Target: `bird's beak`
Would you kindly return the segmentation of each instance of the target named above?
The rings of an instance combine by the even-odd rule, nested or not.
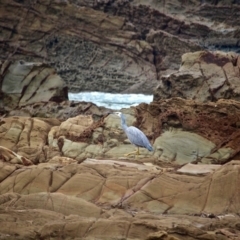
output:
[[[106,113],[107,116],[114,113],[114,112],[109,111],[107,112]]]

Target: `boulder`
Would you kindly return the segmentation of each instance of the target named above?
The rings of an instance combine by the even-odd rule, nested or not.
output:
[[[61,113],[55,111],[54,107],[49,115],[53,117],[61,115],[64,118],[60,121],[54,118],[49,118],[25,117],[21,116],[15,117],[5,117],[1,119],[0,134],[0,144],[4,147],[29,160],[34,163],[47,162],[56,156],[71,158],[80,162],[88,158],[116,158],[142,162],[149,162],[161,165],[162,162],[176,165],[180,165],[192,162],[196,163],[200,162],[206,164],[223,164],[234,158],[238,158],[240,150],[238,142],[240,137],[238,116],[239,114],[239,102],[232,100],[219,100],[214,103],[201,103],[191,100],[185,100],[181,98],[174,98],[167,100],[155,101],[149,104],[141,104],[130,109],[123,110],[129,126],[136,126],[144,132],[154,147],[154,151],[150,152],[144,148],[140,150],[140,154],[137,158],[133,155],[126,157],[124,155],[135,150],[135,146],[131,144],[121,126],[121,120],[113,114],[109,114],[106,109],[100,109],[95,106],[90,104],[86,110],[80,110],[81,104],[74,105],[73,109],[67,110],[70,103],[63,103]],[[85,114],[90,113],[97,113],[90,115],[77,115],[77,109]],[[45,105],[45,109],[49,109],[54,106],[52,102]],[[18,113],[24,112],[29,106],[12,112],[20,111]],[[8,161],[15,162],[14,153]],[[76,117],[66,118],[71,115]]]
[[[75,159],[82,159],[86,158],[84,154],[86,148],[89,148],[88,144],[90,143],[90,139],[92,135],[93,131],[98,125],[94,126],[92,116],[88,115],[82,115],[72,118],[70,118],[62,123],[58,126],[53,127],[49,133],[48,138],[49,147],[50,147],[49,151],[53,150],[65,157],[69,157]]]
[[[10,150],[9,149],[2,146],[0,146],[0,154],[1,158],[0,159],[5,162],[9,162],[14,164],[31,165],[32,165],[32,162],[26,158],[21,156]]]
[[[239,84],[240,78],[239,74],[240,62],[240,57],[238,54],[231,52],[226,53],[218,51],[213,52],[207,51],[197,51],[199,52],[194,52],[183,54],[181,66],[178,71],[161,77],[160,82],[154,92],[154,101],[162,99],[167,99],[173,97],[178,97],[195,100],[199,102],[217,101],[219,99],[233,99],[239,101],[240,99],[240,89]]]
[[[205,138],[204,138],[197,134],[185,131],[182,131],[178,129],[172,129],[172,130],[164,132],[161,136],[156,139],[154,143],[155,151],[154,156],[158,158],[161,161],[171,162],[177,164],[183,164],[200,160],[201,159],[210,155],[216,146],[214,143]]]
[[[53,101],[60,102],[68,99],[67,92],[67,88],[64,82],[59,75],[58,76],[53,68],[45,64],[37,62],[27,62],[20,60],[22,61],[7,61],[0,63],[1,73],[1,87],[0,91],[2,95],[2,103],[5,107],[7,106],[12,109],[18,106],[20,107],[34,103],[43,101],[44,102]]]
[[[22,159],[18,161],[29,161],[34,163],[43,162],[47,161],[46,154],[44,149],[47,144],[48,133],[50,132],[51,126],[47,121],[45,122],[42,120],[36,118],[22,117],[18,117],[14,116],[16,117],[3,118],[1,122],[0,129],[0,145],[4,147],[10,149],[8,150],[4,150],[6,154],[6,151],[10,154],[8,158],[10,162],[14,162],[14,159]]]
[[[152,142],[155,150],[154,155],[160,163],[163,160],[174,163],[181,164],[191,161],[206,163],[224,163],[234,157],[238,158],[239,150],[239,122],[238,118],[240,105],[238,101],[221,99],[216,102],[202,103],[191,100],[185,100],[181,98],[173,98],[171,99],[155,101],[149,104],[141,104],[136,107],[137,117],[138,120],[136,126],[140,127],[146,134]]]

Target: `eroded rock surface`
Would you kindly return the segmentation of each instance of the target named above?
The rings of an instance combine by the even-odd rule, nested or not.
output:
[[[213,52],[205,51],[197,51],[199,52],[187,53],[182,56],[182,64],[178,71],[161,77],[160,83],[154,93],[154,100],[156,101],[160,99],[167,99],[173,97],[179,97],[187,99],[192,99],[201,102],[215,101],[219,99],[229,99],[240,100],[240,90],[239,86],[240,78],[240,55],[232,52],[225,53],[218,51]]]
[[[154,153],[142,149],[139,157],[124,157],[124,154],[134,150],[120,126],[120,119],[114,114],[104,114],[95,105],[98,115],[91,114],[91,105],[86,109],[90,114],[78,114],[79,104],[73,104],[73,110],[69,113],[72,117],[67,117],[63,114],[68,106],[67,102],[62,103],[62,119],[19,116],[5,116],[0,119],[0,217],[2,221],[0,235],[4,238],[16,236],[20,239],[50,239],[69,238],[90,240],[95,238],[100,239],[174,239],[178,240],[189,239],[238,239],[240,235],[239,223],[240,195],[238,184],[240,171],[239,150],[239,102],[232,100],[220,100],[214,103],[198,103],[192,100],[174,98],[140,105],[123,111],[127,119],[127,124],[139,127],[149,138],[154,148]],[[29,105],[15,110],[23,114],[30,110]],[[44,105],[44,109],[51,109],[52,102]],[[53,107],[49,115],[59,114]]]
[[[181,159],[190,159],[197,162],[199,161],[207,163],[223,163],[232,158],[238,156],[239,152],[239,148],[238,144],[239,140],[239,102],[232,100],[219,100],[216,102],[202,104],[191,100],[185,100],[181,98],[171,98],[173,99],[163,100],[149,104],[140,104],[136,109],[138,117],[137,126],[141,127],[154,143],[155,151],[154,156],[161,160],[165,160],[173,162],[181,162]]]
[[[239,27],[237,23],[240,21],[239,1],[219,1],[215,2],[209,1],[202,2],[192,1],[187,4],[177,0],[160,1],[125,1],[119,0],[81,1],[59,1],[55,0],[25,1],[2,0],[0,9],[1,21],[1,55],[3,60],[27,59],[34,62],[47,62],[53,64],[62,78],[66,81],[71,91],[90,91],[127,92],[146,93],[151,94],[162,74],[171,72],[178,69],[181,62],[181,55],[185,52],[197,51],[206,48],[230,48],[235,51],[239,51]]]
[[[50,0],[26,1],[2,0],[0,10],[0,53],[3,60],[1,64],[0,125],[0,239],[98,239],[191,240],[195,239],[210,240],[240,239],[240,203],[239,118],[240,114],[239,93],[239,56],[235,53],[199,51],[204,48],[217,48],[228,47],[237,52],[239,48],[239,32],[240,10],[238,1],[193,1],[186,3],[177,0],[159,1],[112,0],[86,1],[77,0],[65,1]],[[71,91],[92,90],[115,92],[139,92],[152,94],[152,90],[161,79],[162,85],[156,90],[154,102],[123,110],[129,125],[135,125],[144,131],[154,147],[153,153],[143,149],[138,157],[124,157],[125,153],[135,150],[120,127],[120,119],[110,113],[108,109],[98,107],[92,103],[67,101],[66,88],[61,76],[67,83]],[[55,73],[49,64],[54,65],[61,77]],[[218,100],[221,98],[231,98],[234,100]]]
[[[150,152],[145,149],[141,149],[140,156],[135,161],[147,161],[161,165],[162,161],[177,165],[191,162],[214,163],[225,163],[233,158],[237,159],[240,151],[239,144],[239,111],[240,107],[239,102],[232,100],[220,100],[210,103],[199,103],[192,100],[186,100],[179,98],[174,98],[167,100],[163,100],[149,104],[141,104],[135,108],[126,109],[123,111],[126,116],[128,125],[134,125],[141,129],[150,140],[154,148],[154,152]],[[94,105],[86,103],[88,106],[84,112],[80,104],[76,104],[68,112],[65,108],[69,106],[66,101],[62,106],[62,110],[56,111],[59,107],[54,108],[52,103],[44,104],[42,111],[49,109],[47,115],[52,117],[55,115],[64,117],[60,120],[53,118],[48,118],[16,116],[10,116],[1,119],[0,134],[0,144],[4,147],[35,163],[43,162],[47,162],[55,156],[61,156],[74,159],[80,162],[88,158],[123,158],[127,159],[124,154],[134,151],[135,147],[128,140],[120,125],[120,119],[104,109],[98,108]],[[26,109],[30,109],[28,106],[12,112],[26,113]],[[134,160],[134,155],[129,157]],[[82,112],[85,115],[77,115]]]
[[[27,105],[22,107],[18,107],[14,109],[3,108],[4,116],[12,116],[35,117],[41,119],[45,119],[43,120],[52,124],[57,124],[70,118],[74,117],[78,115],[92,115],[94,119],[99,119],[109,113],[113,111],[104,107],[99,107],[94,104],[90,102],[86,102],[68,101],[68,100],[60,103],[51,101],[52,102],[39,102]]]
[[[16,107],[20,107],[38,102],[46,102],[50,101],[61,102],[68,99],[68,92],[67,87],[61,77],[57,74],[53,68],[45,64],[37,62],[33,62],[17,61],[13,62],[9,61],[0,62],[0,67],[1,71],[0,76],[0,89],[1,97],[0,101],[1,107],[8,108],[12,109]]]
[[[19,36],[25,37],[25,41],[12,40],[15,44],[19,44],[17,50],[18,56],[14,55],[13,58],[28,57],[32,60],[45,61],[52,63],[57,69],[59,73],[66,81],[71,91],[91,90],[119,92],[127,89],[134,84],[143,84],[147,81],[150,84],[145,84],[146,93],[152,90],[156,82],[152,83],[157,78],[155,68],[153,64],[153,50],[149,43],[140,39],[134,31],[123,30],[126,20],[122,17],[112,16],[102,11],[98,11],[90,7],[77,6],[73,3],[54,1],[42,1],[34,2],[28,1],[23,3],[12,1],[3,1],[1,11],[2,19],[12,19],[3,22],[3,35],[5,40],[9,39],[10,29],[16,28]],[[12,45],[5,41],[6,46],[2,54],[7,58],[9,57],[8,53],[12,53]],[[14,26],[14,21],[18,22],[18,26]],[[35,10],[29,12],[28,7]]]
[[[166,239],[218,239],[218,235],[225,239],[238,239],[240,232],[239,225],[240,221],[239,216],[240,195],[238,184],[240,168],[239,161],[233,161],[207,175],[190,175],[178,174],[173,170],[164,171],[160,168],[153,171],[147,166],[116,161],[106,161],[95,160],[100,164],[92,164],[91,160],[87,160],[79,164],[74,163],[64,166],[59,163],[50,166],[45,163],[38,166],[17,168],[7,163],[0,163],[1,167],[0,184],[1,228],[0,232],[2,237],[7,236],[18,235],[18,239],[27,239],[40,237],[42,239],[56,239],[60,237],[78,239],[76,238],[89,239],[95,238],[102,239],[155,239],[164,235]]]

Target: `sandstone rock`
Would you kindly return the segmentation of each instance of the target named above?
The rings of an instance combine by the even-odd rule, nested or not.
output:
[[[146,159],[161,165],[162,160],[179,164],[191,162],[214,163],[214,164],[227,162],[235,156],[237,157],[240,150],[238,143],[239,136],[238,125],[238,102],[230,100],[220,100],[215,103],[209,103],[203,104],[192,101],[176,98],[171,100],[155,102],[148,104],[141,104],[137,107],[125,112],[128,124],[138,126],[147,136],[154,147],[154,152],[149,152],[145,149],[141,149],[141,154],[137,160],[141,162]],[[99,111],[94,119],[95,115],[89,116],[80,115],[61,122],[56,119],[16,117],[2,118],[2,124],[0,130],[1,137],[0,144],[35,163],[48,161],[56,156],[60,156],[72,158],[76,160],[81,161],[87,158],[99,157],[103,158],[104,156],[110,158],[117,157],[122,158],[125,154],[134,150],[134,146],[128,141],[126,135],[120,126],[120,121],[110,114],[108,117]],[[51,102],[44,107],[52,106]]]
[[[96,217],[100,216],[101,210],[100,208],[91,203],[84,200],[80,198],[69,196],[64,195],[59,193],[50,193],[44,192],[46,193],[38,193],[34,194],[24,195],[20,198],[14,203],[14,207],[17,209],[27,208],[34,209],[45,209],[61,213],[65,215],[76,214],[80,216],[88,217],[89,216]]]
[[[141,36],[145,39],[148,33],[152,30],[158,31],[160,30],[164,31],[165,35],[172,34],[174,39],[167,38],[169,41],[162,44],[154,45],[154,58],[157,69],[158,79],[159,79],[164,68],[165,64],[169,63],[168,69],[174,70],[178,69],[177,63],[180,63],[179,46],[183,48],[187,48],[196,44],[200,48],[220,49],[229,48],[239,52],[238,36],[237,38],[238,28],[230,12],[235,12],[236,19],[240,19],[238,14],[239,8],[238,3],[221,5],[220,1],[217,3],[210,2],[207,4],[196,1],[192,1],[187,4],[183,4],[181,1],[175,0],[170,0],[161,2],[157,1],[152,1],[138,0],[136,1],[125,1],[124,3],[120,4],[115,1],[106,3],[105,1],[98,1],[96,8],[105,11],[107,13],[125,17],[133,25],[136,32],[140,32]],[[171,47],[167,49],[166,47],[169,42],[173,43],[173,45],[178,47],[173,49]],[[184,45],[184,39],[190,41]],[[227,20],[223,20],[226,15]],[[166,56],[166,52],[170,54]],[[160,70],[160,66],[163,68]]]
[[[12,45],[19,45],[17,52],[21,55],[13,55],[14,60],[28,55],[32,62],[41,59],[54,65],[63,79],[65,79],[71,91],[92,90],[117,92],[126,90],[133,85],[138,84],[145,84],[146,93],[152,91],[152,87],[148,87],[148,83],[155,80],[156,84],[156,75],[155,68],[153,64],[154,59],[152,46],[144,40],[139,37],[135,31],[123,30],[126,21],[124,17],[113,16],[83,4],[79,7],[71,3],[62,3],[52,0],[48,2],[48,6],[46,9],[46,1],[41,1],[29,3],[39,14],[34,11],[26,18],[29,13],[25,9],[29,2],[11,4],[7,1],[2,2],[1,15],[5,18],[11,20],[2,24],[9,26],[3,32],[3,40],[6,44],[5,52],[0,52],[7,58],[7,52],[12,52]],[[17,39],[10,43],[6,42],[9,37],[9,30],[15,27],[10,23],[16,20],[16,14],[18,19],[21,19],[21,26],[17,27],[19,36],[22,35],[25,41],[20,43]],[[134,91],[139,91],[136,87]],[[56,31],[53,29],[60,29]]]
[[[85,116],[81,115],[74,118],[69,118],[67,121],[61,122],[54,119],[44,119],[25,117],[16,117],[2,118],[0,129],[0,143],[3,147],[2,150],[2,158],[6,161],[22,163],[21,156],[25,159],[25,163],[27,165],[28,159],[34,163],[44,162],[48,161],[54,157],[62,155],[62,156],[69,157],[79,160],[98,155],[102,150],[102,145],[98,145],[98,143],[103,144],[104,139],[100,139],[98,135],[91,139],[92,136],[95,129],[104,124],[101,119],[96,121],[93,120],[92,116]],[[88,145],[91,143],[92,141],[92,145]],[[15,154],[11,150],[14,150]],[[9,150],[3,149],[8,148]]]
[[[240,166],[238,161],[233,161],[206,175],[190,176],[183,173],[179,174],[174,171],[157,173],[148,167],[121,161],[88,160],[80,164],[71,164],[53,169],[45,167],[46,163],[38,166],[24,167],[14,171],[14,166],[6,163],[1,164],[1,173],[5,172],[9,177],[1,178],[0,190],[1,194],[0,199],[0,217],[2,221],[0,232],[1,236],[18,234],[19,239],[31,239],[39,235],[44,239],[50,238],[59,239],[60,236],[65,238],[104,239],[128,238],[133,239],[154,239],[162,237],[166,239],[178,239],[182,240],[187,238],[216,239],[221,234],[227,237],[239,237],[240,233],[238,228],[239,220],[237,216],[239,207],[239,193],[237,180]],[[201,213],[211,213],[214,218],[198,217]],[[227,216],[220,220],[215,217],[222,214]],[[179,213],[187,213],[187,215],[179,215]],[[163,215],[157,213],[169,213]],[[114,209],[109,208],[114,205]]]
[[[220,168],[221,166],[222,165],[205,164],[193,164],[189,163],[185,165],[184,166],[177,170],[177,172],[188,174],[202,174],[211,173]]]
[[[55,101],[60,102],[64,100],[68,99],[67,92],[67,88],[61,77],[57,75],[54,69],[47,65],[42,63],[36,62],[37,63],[31,62],[18,61],[12,62],[6,61],[1,63],[0,62],[1,74],[1,88],[0,90],[3,95],[2,104],[6,107],[14,108],[18,106],[22,106],[37,102],[42,102]]]
[[[43,148],[47,143],[47,139],[48,133],[51,127],[50,125],[42,120],[24,117],[11,117],[7,118],[4,118],[1,123],[0,130],[0,145],[11,150],[18,154],[11,153],[11,162],[16,156],[19,160],[24,158],[28,163],[28,159],[29,160],[34,163],[46,161],[46,157]],[[19,153],[23,158],[17,157]]]
[[[191,176],[179,174],[172,172],[163,172],[159,175],[149,167],[143,167],[126,163],[113,164],[111,165],[104,162],[95,165],[86,161],[79,165],[73,163],[59,169],[44,168],[44,165],[23,169],[15,170],[13,174],[1,182],[1,194],[5,194],[12,191],[19,194],[30,194],[14,203],[15,207],[20,206],[24,203],[26,207],[35,208],[43,207],[43,204],[38,205],[38,201],[46,201],[46,209],[52,209],[49,198],[53,201],[57,201],[55,211],[61,212],[68,211],[65,214],[76,211],[66,207],[68,201],[72,202],[74,208],[77,203],[76,197],[93,203],[100,206],[121,205],[125,208],[140,209],[153,213],[194,214],[205,212],[217,215],[225,213],[234,213],[238,214],[239,194],[237,182],[239,167],[239,161],[233,161],[209,174],[206,176]],[[74,197],[76,198],[65,199],[64,195]],[[220,204],[218,204],[218,198],[221,198]],[[81,200],[79,204],[85,204]],[[96,216],[89,213],[89,216]],[[60,192],[62,195],[55,194]]]
[[[224,148],[220,148],[207,156],[202,158],[201,161],[203,163],[209,164],[210,163],[214,164],[215,163],[223,163],[228,162],[226,161],[232,157],[230,156],[234,156],[235,154],[235,150],[230,147],[222,147]]]
[[[15,165],[3,163],[1,160],[0,165],[1,172],[0,170],[1,175],[0,173],[0,178],[1,182],[14,172],[17,168]]]
[[[42,225],[46,225],[51,223],[53,221],[59,219],[59,220],[64,218],[64,215],[56,212],[42,209],[30,209],[12,210],[6,209],[1,211],[1,225],[0,236],[5,239],[9,238],[16,239],[16,235],[18,239],[30,239],[37,238],[42,227]],[[18,218],[17,222],[14,221]]]
[[[135,168],[141,171],[149,171],[151,170],[153,172],[159,173],[165,170],[163,169],[158,166],[151,164],[144,163],[144,164],[133,163],[129,162],[125,162],[121,161],[121,162],[114,160],[102,160],[90,159],[86,159],[84,162],[84,163],[96,165],[97,164],[104,164],[114,166],[120,166],[124,167],[125,166],[129,168],[131,168],[131,167],[135,169]]]
[[[149,234],[146,240],[155,240],[157,239],[162,240],[160,239],[167,240],[178,240],[180,239],[172,236],[169,236],[167,232],[163,231],[158,231],[160,232],[157,232]]]
[[[232,100],[220,100],[215,103],[200,103],[190,100],[186,100],[178,98],[174,98],[170,100],[155,101],[150,104],[143,104],[124,112],[127,118],[127,124],[136,126],[141,129],[146,135],[154,147],[154,152],[149,152],[145,149],[141,149],[141,154],[135,161],[143,162],[145,161],[155,163],[161,165],[163,160],[166,162],[171,162],[177,165],[190,162],[196,162],[219,164],[227,162],[234,157],[237,159],[240,150],[238,142],[239,138],[239,123],[238,119],[239,111],[239,103]],[[78,115],[75,108],[71,114],[76,116],[63,122],[55,119],[21,117],[12,117],[2,118],[0,129],[0,144],[4,147],[9,149],[35,163],[46,162],[55,157],[63,157],[72,158],[80,162],[88,158],[122,158],[127,153],[131,152],[136,149],[127,139],[127,137],[120,125],[120,120],[111,114],[107,116],[105,108],[102,112],[96,107],[96,115]],[[62,113],[66,119],[67,109],[69,105],[64,103]],[[45,104],[45,110],[51,107],[53,103]],[[83,113],[92,113],[89,109]],[[15,161],[13,155],[9,161]],[[127,159],[134,159],[129,156]],[[51,113],[53,118],[55,113]]]
[[[86,132],[88,127],[89,128],[93,123],[93,121],[92,116],[85,116],[81,115],[73,118],[70,118],[67,120],[61,123],[62,124],[58,127],[57,128],[57,132],[53,133],[54,137],[58,138],[58,137],[62,136],[66,136],[68,138],[73,139],[80,138],[80,136],[85,130]]]
[[[185,100],[181,98],[174,98],[166,100],[156,101],[149,104],[141,104],[136,107],[137,119],[136,126],[142,129],[153,143],[155,150],[154,156],[162,160],[173,161],[177,152],[178,156],[178,159],[194,161],[194,155],[197,162],[210,163],[224,163],[236,156],[238,159],[239,147],[238,143],[240,133],[238,128],[239,102],[232,100],[219,100],[214,103],[203,103],[205,104],[190,100]],[[182,137],[177,141],[169,136],[177,136],[178,135]],[[189,142],[190,137],[195,142]],[[195,145],[194,149],[192,149],[194,143]],[[203,143],[198,146],[199,142]],[[185,139],[183,135],[187,136]],[[195,150],[197,152],[190,152]]]
[[[67,120],[69,118],[75,117],[82,114],[85,115],[93,115],[97,120],[109,113],[111,110],[103,107],[99,107],[94,104],[89,102],[64,101],[60,103],[54,102],[49,102],[47,103],[39,102],[22,107],[18,107],[13,110],[5,112],[5,116],[19,116],[36,117],[39,119],[44,119],[44,121],[58,121],[59,123],[53,125],[59,125],[63,121]]]
[[[189,213],[192,212],[204,211],[218,214],[221,212],[217,212],[219,208],[215,205],[220,197],[221,199],[221,207],[229,209],[232,207],[233,212],[234,206],[228,206],[223,197],[229,194],[232,196],[236,196],[235,191],[230,187],[231,183],[226,181],[226,174],[232,172],[233,182],[236,177],[234,169],[238,168],[240,164],[229,163],[226,167],[222,167],[211,175],[209,175],[202,181],[192,179],[191,181],[186,175],[180,181],[181,177],[170,173],[163,174],[159,177],[154,179],[141,188],[141,191],[135,193],[123,202],[123,206],[129,206],[138,208],[144,207],[150,211],[174,213],[183,213],[186,208]],[[197,192],[186,190],[191,188],[191,184],[197,188]],[[172,186],[174,185],[178,186],[178,190],[174,194]],[[222,186],[221,182],[225,182],[226,185]],[[198,205],[201,201],[203,205]],[[219,188],[218,186],[214,184],[219,184]],[[165,186],[161,185],[165,183]],[[178,202],[175,202],[176,198]],[[237,202],[238,200],[234,197]]]
[[[59,165],[57,166],[68,165],[73,163],[77,163],[77,161],[72,158],[64,157],[56,156],[54,157],[48,161],[50,167],[51,166],[55,164]],[[45,164],[44,165],[45,167]]]
[[[21,156],[10,150],[2,146],[0,146],[0,159],[4,161],[5,162],[9,162],[14,164],[31,165],[32,165],[32,162],[26,158]]]
[[[182,131],[178,131],[178,129],[172,129],[172,131],[166,131],[159,137],[155,140],[154,145],[155,151],[154,155],[160,160],[179,164],[183,164],[201,159],[209,155],[216,146],[210,141],[194,133]]]
[[[170,0],[162,2],[138,0],[132,1],[67,1],[69,2],[50,0],[47,5],[45,0],[35,2],[29,1],[19,2],[3,0],[1,9],[2,23],[1,27],[2,37],[1,44],[3,45],[1,55],[4,60],[28,59],[33,62],[47,62],[53,64],[60,75],[67,83],[71,91],[96,90],[112,92],[130,92],[151,93],[164,71],[168,72],[178,69],[184,49],[188,51],[197,50],[205,48],[230,48],[239,52],[239,32],[238,28],[239,14],[239,6],[236,1],[226,4],[228,1],[209,2],[205,4],[194,1],[186,5],[177,0]],[[155,35],[154,40],[148,40],[148,36],[151,31],[161,32],[160,36]],[[27,12],[28,6],[37,11]],[[171,42],[172,49],[168,47]]]
[[[132,152],[136,151],[136,147],[130,143],[128,144],[120,144],[117,146],[113,148],[112,148],[108,151],[106,151],[105,156],[108,157],[113,157],[129,159],[130,158],[135,158],[135,155],[129,155],[128,157],[124,157],[124,155]],[[139,155],[137,156],[138,160],[140,158],[146,157],[150,157],[154,154],[153,153],[148,151],[148,150],[139,148]]]
[[[239,73],[240,61],[239,55],[232,53],[201,51],[197,52],[187,53],[182,56],[182,63],[179,71],[166,76],[163,76],[159,85],[156,89],[154,95],[154,100],[164,99],[174,97],[179,97],[187,99],[191,99],[202,102],[213,101],[224,98],[238,100],[240,99],[240,91],[238,83],[240,79]]]
[[[180,223],[179,219],[184,216],[172,216],[166,217],[162,216],[151,219],[142,216],[136,216],[133,218],[129,216],[123,220],[119,219],[119,215],[117,213],[110,219],[99,218],[96,222],[96,218],[85,218],[72,215],[73,216],[66,216],[45,210],[23,210],[19,212],[15,210],[11,210],[5,211],[2,215],[2,219],[5,220],[2,224],[5,234],[9,234],[9,229],[14,227],[14,232],[24,239],[29,239],[39,234],[44,240],[50,237],[57,240],[60,236],[64,238],[80,238],[88,240],[95,238],[102,239],[116,239],[116,235],[125,239],[127,235],[129,239],[146,239],[153,236],[156,231],[155,237],[160,235],[161,233],[167,232],[169,239],[178,239],[183,240],[189,238],[200,237],[196,235],[189,236],[188,233],[191,227],[193,221],[200,225],[210,221],[207,219],[198,219],[192,217],[186,216],[182,221],[186,222],[185,229],[185,233],[175,230],[175,233],[170,233],[171,230],[167,229],[162,230],[159,224],[169,223],[172,229],[171,225],[174,220],[176,225]],[[219,235],[214,233],[214,231],[206,231],[202,231],[201,239],[217,239]],[[126,228],[129,227],[130,232],[126,234]],[[29,221],[28,226],[26,227],[26,221]],[[16,217],[17,222],[13,222],[15,217]],[[214,238],[209,238],[211,233]],[[228,225],[235,223],[231,221]],[[214,224],[217,221],[211,220]],[[28,220],[30,219],[36,219],[34,221]],[[111,231],[108,231],[109,227],[111,227]],[[26,228],[26,231],[20,230]],[[207,237],[204,238],[204,232]]]
[[[79,0],[63,1],[54,0],[24,1],[2,0],[0,9],[1,55],[5,62],[1,67],[1,99],[13,105],[5,106],[0,102],[0,114],[5,114],[0,120],[0,238],[5,239],[163,239],[173,240],[200,239],[240,239],[239,162],[239,102],[232,100],[220,100],[210,103],[177,98],[156,101],[149,104],[141,104],[135,108],[124,110],[128,124],[139,127],[149,138],[155,149],[153,154],[143,149],[138,159],[122,158],[123,154],[133,149],[121,128],[119,119],[114,119],[110,114],[107,118],[108,110],[90,103],[69,101],[57,102],[65,98],[63,84],[57,89],[44,85],[50,77],[52,85],[59,78],[47,64],[37,66],[37,62],[51,62],[73,91],[86,90],[99,90],[152,93],[152,89],[163,74],[177,70],[181,55],[186,51],[195,51],[212,44],[215,49],[218,45],[233,46],[238,50],[239,32],[238,28],[239,8],[237,1],[232,2],[228,0],[202,3],[194,0],[186,4],[177,0],[161,1],[110,0],[88,1]],[[221,97],[238,99],[238,80],[239,57],[235,54],[227,54],[218,52],[196,52],[182,56],[184,60],[179,71],[166,77],[172,81],[178,79],[182,81],[181,90],[188,99],[195,90],[187,90],[194,79],[210,84],[197,91],[203,96],[196,95],[197,100],[211,99],[215,101]],[[24,58],[31,62],[35,62],[34,66],[16,61]],[[164,96],[170,95],[169,85],[166,81]],[[17,90],[17,95],[11,94],[7,86]],[[39,102],[40,95],[48,98],[45,102]],[[42,85],[41,90],[34,81],[38,79]],[[48,92],[39,95],[43,88]],[[227,79],[230,85],[222,83]],[[32,163],[37,165],[24,166]],[[12,65],[6,65],[13,60]]]
[[[153,45],[156,52],[161,52],[161,56],[157,57],[156,58],[156,64],[155,64],[158,74],[158,76],[160,76],[164,73],[168,72],[172,72],[174,69],[178,69],[180,64],[181,64],[180,59],[180,58],[175,56],[181,56],[187,52],[194,52],[202,49],[201,48],[201,47],[194,43],[173,35],[165,32],[165,31],[160,30],[156,31],[152,30],[148,33],[146,40],[149,42]]]
[[[48,140],[50,148],[54,149],[63,155],[63,156],[73,158],[78,160],[82,160],[88,157],[99,155],[102,150],[101,146],[94,144],[91,145],[91,139],[94,130],[104,123],[101,121],[94,122],[92,116],[87,116],[81,115],[73,118],[70,118],[66,121],[62,122],[60,126],[52,128],[48,136]]]

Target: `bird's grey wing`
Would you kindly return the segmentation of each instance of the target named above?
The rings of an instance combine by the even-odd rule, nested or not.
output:
[[[142,147],[148,148],[152,146],[151,145],[149,141],[143,132],[137,128],[133,126],[126,128],[126,133],[131,143],[137,146]]]

